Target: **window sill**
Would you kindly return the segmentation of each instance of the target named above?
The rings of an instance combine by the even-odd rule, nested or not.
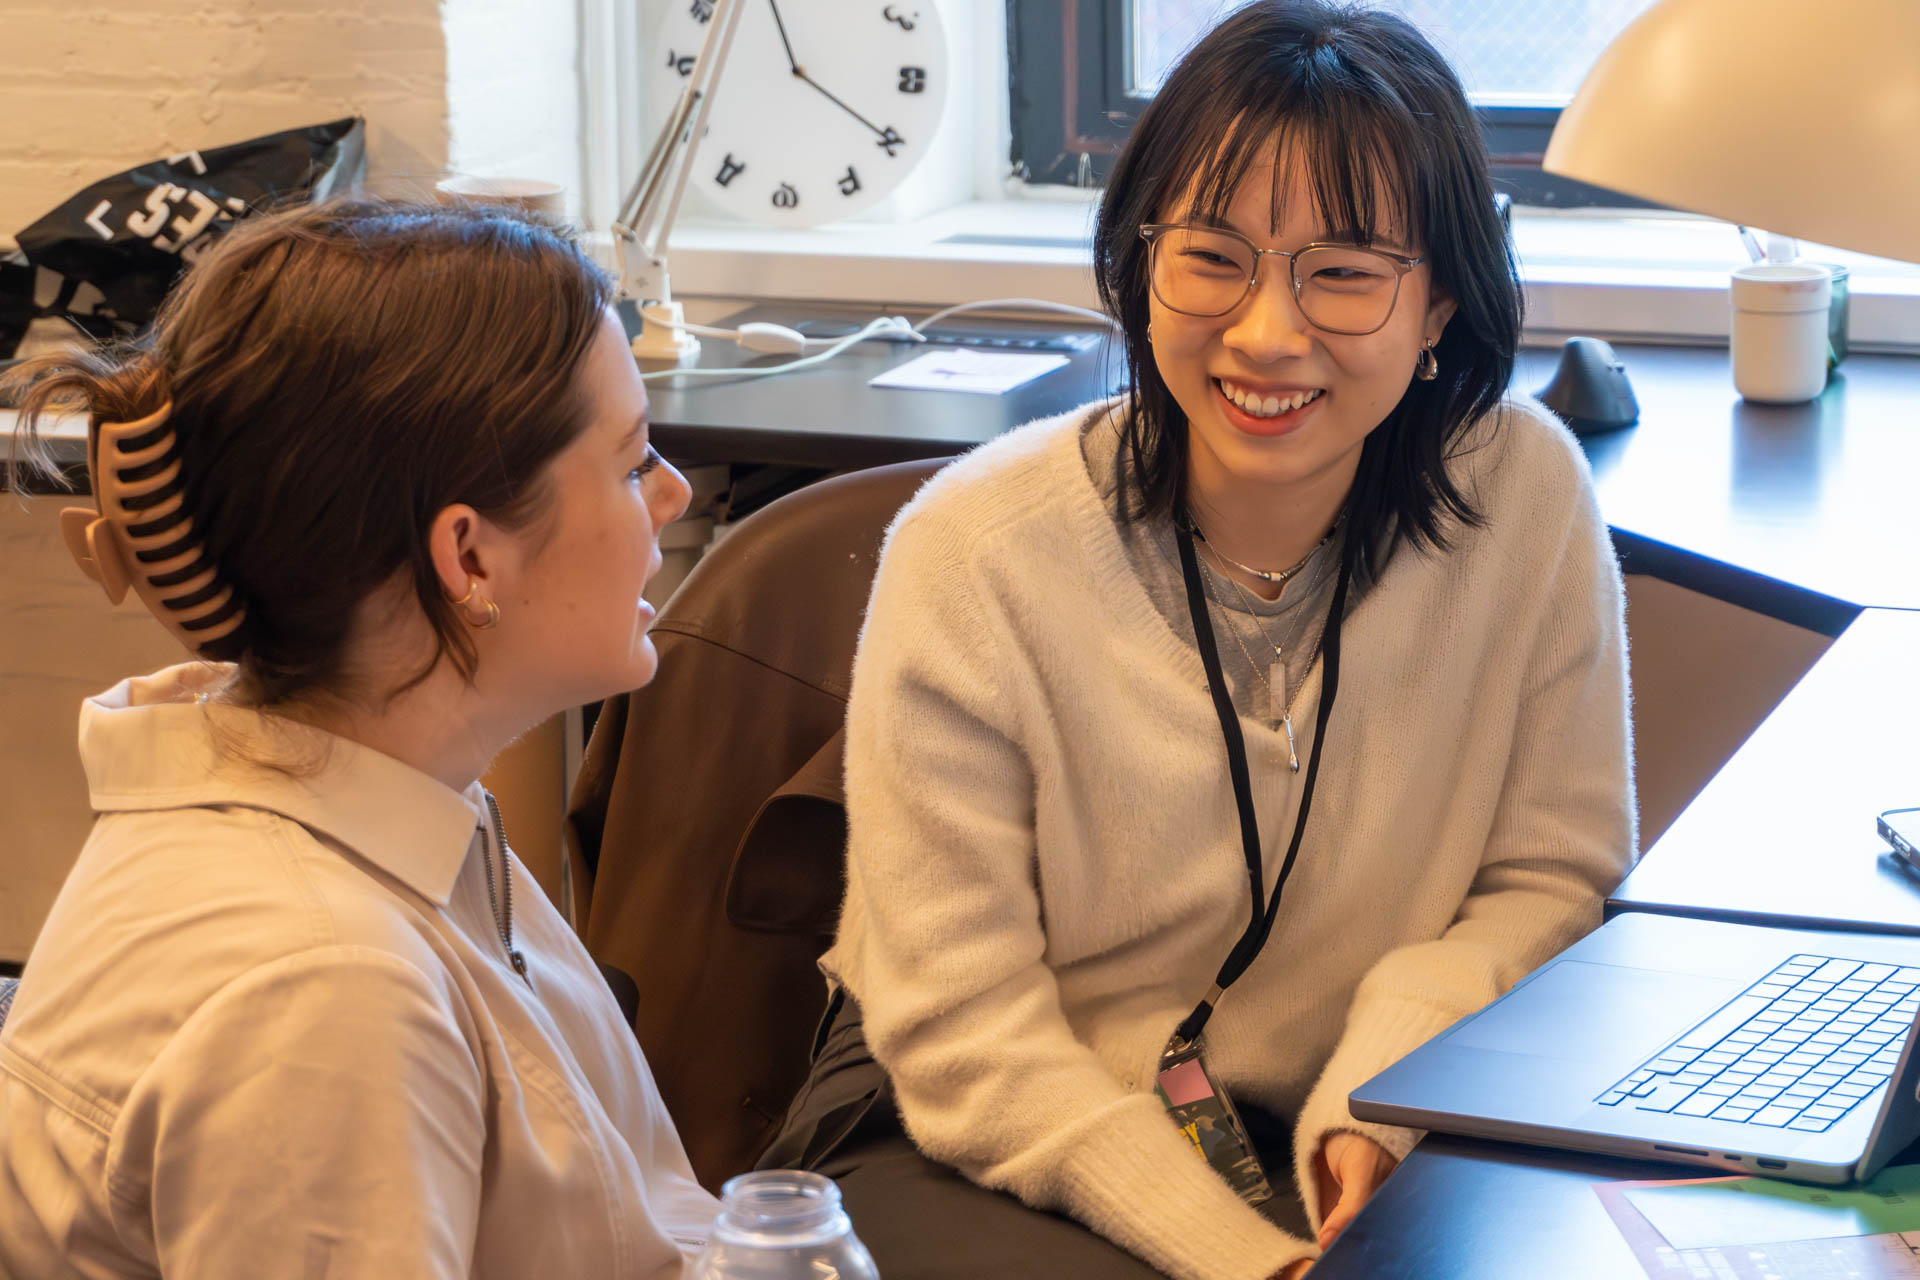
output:
[[[1086,306],[1097,305],[1087,247],[1096,207],[1085,198],[968,203],[910,223],[851,222],[800,231],[730,223],[683,223],[674,233],[670,253],[675,294],[681,299],[848,300],[883,306],[939,306],[982,297],[1031,297]],[[1575,333],[1625,340],[1724,346],[1728,332],[1727,273],[1747,260],[1739,239],[1729,224],[1678,214],[1615,215],[1526,209],[1515,211],[1514,235],[1528,298],[1525,342],[1547,346]],[[1857,350],[1920,354],[1920,266],[1808,246],[1808,256],[1851,268],[1851,344]]]

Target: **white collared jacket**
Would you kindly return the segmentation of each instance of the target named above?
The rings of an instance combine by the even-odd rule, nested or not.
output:
[[[579,1277],[672,1280],[697,1250],[719,1206],[697,1183],[634,1038],[586,951],[517,860],[512,865],[512,937],[528,972],[511,967],[488,892],[485,796],[477,783],[462,794],[379,752],[281,720],[193,699],[222,670],[198,663],[127,681],[83,705],[79,740],[98,820],[37,942],[0,1041],[0,1277],[107,1277]],[[257,764],[263,758],[296,759],[293,771]]]

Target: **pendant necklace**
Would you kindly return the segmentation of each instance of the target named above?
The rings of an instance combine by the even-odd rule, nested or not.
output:
[[[1289,769],[1298,774],[1300,767],[1291,715],[1306,680],[1289,698],[1282,648],[1267,631],[1245,590],[1239,583],[1227,578],[1241,595],[1263,639],[1272,648],[1272,662],[1264,677],[1259,664],[1248,650],[1236,627],[1229,622],[1228,629],[1267,691],[1269,707],[1268,719],[1283,731],[1287,746]],[[1318,657],[1325,630],[1324,617],[1309,654],[1306,670],[1310,672]]]
[[[1226,574],[1213,573],[1231,584],[1239,594],[1263,639],[1272,651],[1272,659],[1265,675],[1230,620],[1227,628],[1267,692],[1269,721],[1282,729],[1287,743],[1289,768],[1298,774],[1300,767],[1291,715],[1299,691],[1288,697],[1283,649],[1267,631],[1249,593],[1239,581]],[[1344,522],[1344,512],[1338,517],[1325,535],[1294,565],[1279,571],[1262,570],[1242,563],[1224,554],[1208,540],[1188,509],[1185,514],[1186,527],[1221,561],[1263,581],[1279,584],[1283,589],[1307,567],[1317,553],[1332,541]],[[1317,660],[1325,629],[1324,617],[1308,658],[1307,671]]]

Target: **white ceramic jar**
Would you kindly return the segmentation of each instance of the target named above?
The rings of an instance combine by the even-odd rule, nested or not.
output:
[[[1758,263],[1733,271],[1731,282],[1731,352],[1734,384],[1741,395],[1752,401],[1795,404],[1814,398],[1825,386],[1828,370],[1828,314],[1833,278],[1827,268],[1809,263]]]

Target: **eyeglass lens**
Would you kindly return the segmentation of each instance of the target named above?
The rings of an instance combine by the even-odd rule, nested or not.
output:
[[[1331,246],[1310,248],[1289,259],[1295,283],[1295,293],[1303,315],[1316,326],[1334,332],[1365,333],[1381,328],[1392,311],[1400,277],[1392,259],[1358,247]],[[1210,316],[1230,311],[1245,297],[1257,258],[1249,246],[1237,237],[1201,228],[1179,228],[1163,232],[1152,240],[1150,270],[1155,295],[1169,308],[1188,314]]]

